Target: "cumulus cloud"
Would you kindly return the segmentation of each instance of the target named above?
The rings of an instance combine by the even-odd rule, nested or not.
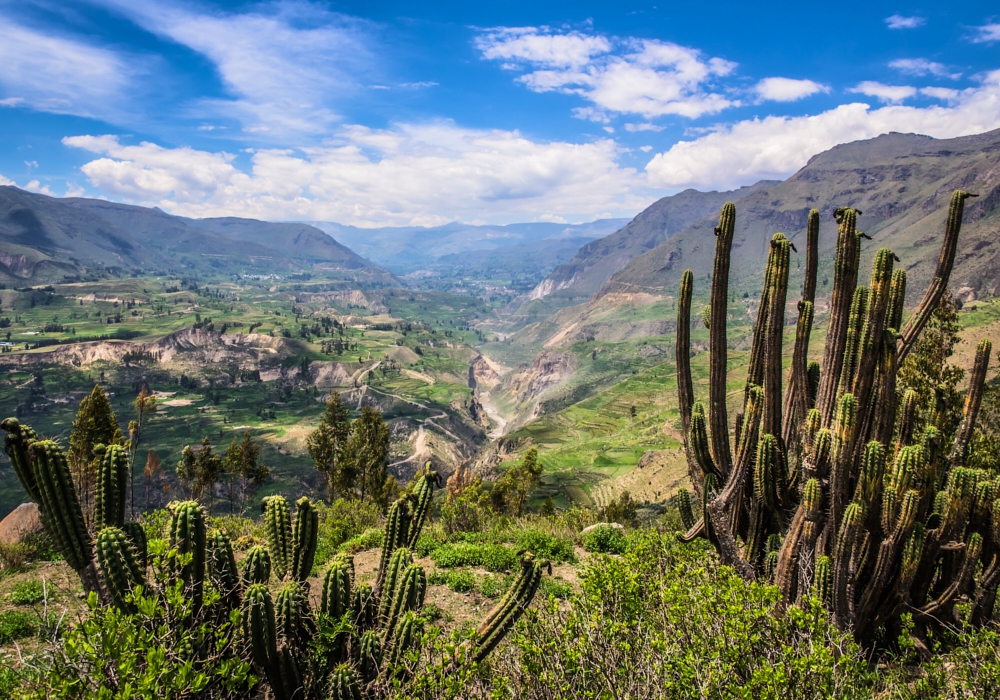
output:
[[[917,94],[917,89],[910,86],[896,86],[886,85],[876,81],[864,81],[853,88],[849,88],[848,92],[856,93],[874,97],[885,103],[898,103]]]
[[[793,79],[781,77],[771,77],[763,79],[756,84],[754,91],[761,100],[788,102],[795,101],[820,92],[829,92],[829,87],[808,79]]]
[[[637,132],[650,131],[658,132],[663,130],[664,127],[650,123],[626,123],[625,126],[626,131],[633,133]]]
[[[904,16],[895,14],[885,19],[885,21],[889,29],[913,29],[923,26],[926,22],[925,18],[917,16]]]
[[[993,23],[974,28],[974,33],[971,40],[975,43],[992,43],[1000,41],[1000,23]]]
[[[42,185],[38,179],[33,179],[24,186],[24,189],[33,192],[53,197],[57,195],[50,189],[49,185]]]
[[[17,184],[12,180],[0,174],[0,186],[14,186]]]
[[[361,225],[434,225],[453,220],[486,219],[507,222],[535,217],[539,211],[576,221],[610,211],[631,216],[656,198],[640,173],[618,165],[620,149],[610,138],[582,144],[531,141],[516,131],[462,129],[447,121],[417,125],[403,124],[385,130],[345,125],[324,145],[300,150],[255,149],[249,170],[240,169],[233,154],[184,148],[165,148],[154,143],[124,144],[115,136],[76,136],[64,138],[64,143],[100,156],[81,166],[91,185],[110,195],[187,216],[235,215],[274,220],[322,220]]]
[[[945,65],[922,58],[910,58],[908,59],[900,59],[894,60],[889,63],[889,67],[897,70],[902,73],[921,77],[931,75],[938,77],[948,77],[952,79],[957,79],[961,77],[961,72],[951,73]]]
[[[18,24],[0,14],[0,66],[0,89],[8,95],[0,99],[0,105],[8,107],[24,106],[43,111],[88,117],[105,118],[117,113],[136,70],[136,61],[128,61],[114,52],[71,38],[58,36]]]
[[[95,0],[121,13],[150,32],[185,46],[205,56],[214,64],[223,83],[232,98],[200,101],[196,110],[205,115],[235,119],[260,134],[265,127],[272,135],[325,133],[338,119],[337,102],[363,89],[362,79],[371,74],[374,61],[366,25],[360,21],[304,3],[283,3],[259,6],[251,11],[240,13],[200,11],[178,3],[166,3],[149,0]]]
[[[733,188],[765,178],[785,178],[803,166],[810,157],[841,143],[874,137],[887,132],[913,132],[943,138],[979,133],[1000,127],[1000,70],[985,75],[980,86],[953,94],[953,104],[922,107],[890,105],[875,109],[864,103],[845,104],[816,115],[791,117],[773,116],[718,126],[710,133],[693,140],[679,142],[667,151],[653,157],[646,169],[651,185],[667,188],[699,187],[708,188]]]
[[[715,113],[739,103],[713,88],[713,80],[731,73],[737,64],[717,57],[707,58],[696,49],[656,40],[616,39],[576,32],[561,32],[545,27],[501,28],[484,31],[475,41],[484,59],[505,61],[503,67],[524,72],[517,80],[534,92],[558,92],[580,96],[594,105],[593,112],[578,112],[577,116],[613,113],[639,114],[647,119],[670,114],[693,118]]]

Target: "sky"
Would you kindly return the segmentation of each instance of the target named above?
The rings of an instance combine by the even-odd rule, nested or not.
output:
[[[894,131],[950,138],[1000,128],[1000,7],[993,3],[771,2],[511,2],[279,1],[254,3],[195,0],[0,0],[0,183],[55,196],[87,196],[147,206],[190,217],[239,216],[271,220],[328,221],[365,227],[448,223],[577,222],[633,216],[658,198],[689,188],[724,190],[793,174],[814,155],[835,145]]]

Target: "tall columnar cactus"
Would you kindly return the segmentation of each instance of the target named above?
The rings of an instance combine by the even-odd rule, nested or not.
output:
[[[280,579],[284,579],[292,567],[293,562],[292,551],[292,529],[288,504],[284,496],[271,496],[263,499],[262,508],[264,515],[266,534],[272,565],[276,575]]]
[[[320,611],[325,615],[338,620],[353,609],[352,587],[350,564],[346,558],[337,556],[333,559],[324,574],[321,595],[321,602]]]
[[[406,547],[410,534],[410,523],[412,519],[412,509],[409,499],[404,497],[396,500],[391,504],[387,513],[380,557],[380,561],[375,588],[381,592],[391,556],[399,549]]]
[[[692,505],[691,493],[686,489],[681,488],[675,496],[675,501],[680,516],[685,529],[688,530],[694,526],[696,521]]]
[[[128,481],[128,454],[124,447],[119,445],[103,446],[97,448],[100,456],[95,504],[95,529],[100,530],[106,527],[122,528],[125,523],[125,515]]]
[[[731,463],[724,397],[721,406],[711,396],[725,396],[725,305],[717,301],[729,255],[723,234],[717,233],[710,328],[722,334],[711,342],[709,405],[695,404],[688,351],[693,273],[684,272],[678,306],[678,396],[688,462],[699,471],[693,481],[705,480],[700,519],[689,526],[685,539],[704,535],[718,548],[721,558],[746,578],[773,577],[787,606],[812,593],[830,606],[837,624],[867,641],[906,610],[912,611],[919,630],[948,618],[961,597],[972,601],[974,621],[988,619],[1000,580],[1000,478],[965,466],[985,383],[991,347],[987,340],[978,346],[962,423],[946,456],[934,415],[924,421],[917,414],[917,395],[896,390],[896,372],[945,291],[953,264],[965,198],[972,195],[959,191],[952,196],[939,263],[922,303],[902,326],[907,277],[888,248],[875,252],[869,284],[858,286],[862,235],[857,228],[859,211],[849,208],[835,210],[838,227],[830,312],[822,366],[807,362],[818,262],[818,212],[811,212],[807,224],[806,272],[787,390],[782,387],[782,356],[790,245],[781,233],[773,237],[750,348],[743,414],[737,416]],[[727,204],[720,219],[729,223],[734,213]]]
[[[293,528],[293,543],[291,561],[291,576],[293,580],[304,581],[309,577],[313,566],[318,538],[318,515],[308,498],[302,497],[296,503],[296,513]]]
[[[174,576],[183,582],[185,588],[190,594],[193,610],[198,611],[202,607],[206,567],[207,534],[203,509],[194,500],[174,504],[170,529],[170,548],[173,553],[171,565]]]
[[[116,527],[106,527],[99,532],[96,541],[97,557],[102,575],[109,595],[113,604],[125,612],[135,612],[135,604],[127,599],[137,588],[145,585],[145,568],[139,564],[132,543],[124,531]]]
[[[34,475],[34,470],[29,452],[30,445],[37,440],[37,435],[31,427],[20,423],[16,418],[8,418],[0,422],[0,428],[7,433],[4,440],[4,449],[11,461],[16,476],[31,500],[39,504],[41,503],[41,493]]]
[[[433,500],[433,490],[435,486],[441,487],[441,477],[436,471],[432,470],[431,462],[427,462],[422,472],[416,476],[416,486],[413,492],[412,516],[409,523],[405,545],[411,549],[416,546],[417,540],[429,513]]]
[[[331,673],[327,693],[328,700],[362,700],[360,684],[355,669],[349,664],[341,664]]]

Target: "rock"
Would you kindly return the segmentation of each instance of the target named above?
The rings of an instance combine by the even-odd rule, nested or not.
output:
[[[967,286],[962,286],[955,294],[955,298],[965,303],[969,303],[977,300],[977,295],[975,290],[971,287]]]
[[[43,528],[40,518],[40,512],[36,503],[25,503],[18,506],[0,522],[0,542],[9,543],[19,542],[29,535],[41,532]]]
[[[626,528],[621,524],[612,522],[610,523],[597,523],[593,525],[589,526],[585,528],[581,531],[581,535],[585,534],[593,530],[598,527],[603,526],[610,526],[613,528],[618,529],[624,532]]]

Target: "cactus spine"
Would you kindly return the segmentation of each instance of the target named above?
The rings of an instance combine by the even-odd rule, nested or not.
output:
[[[256,584],[266,584],[270,578],[271,568],[271,561],[269,553],[266,548],[259,546],[254,546],[248,551],[243,563],[242,581],[244,586],[248,586]]]
[[[51,531],[58,547],[72,569],[80,572],[91,563],[93,553],[90,536],[87,530],[65,455],[61,448],[54,441],[36,441],[30,446],[29,451],[35,478],[41,499],[39,504],[47,522],[52,526]]]
[[[321,612],[335,619],[339,619],[352,610],[353,604],[351,586],[350,564],[345,557],[335,557],[332,561],[324,574],[321,597]]]
[[[239,607],[242,589],[240,576],[231,544],[228,537],[219,531],[214,531],[211,538],[208,555],[208,566],[210,579],[222,598],[224,604],[227,609],[234,609]]]
[[[337,667],[331,673],[327,695],[328,700],[361,700],[362,696],[357,674],[352,666],[348,664],[342,664]]]
[[[121,445],[113,445],[102,448],[103,454],[99,461],[95,508],[95,528],[100,530],[106,527],[123,528],[125,521],[125,511],[128,480],[128,456],[126,451]]]

